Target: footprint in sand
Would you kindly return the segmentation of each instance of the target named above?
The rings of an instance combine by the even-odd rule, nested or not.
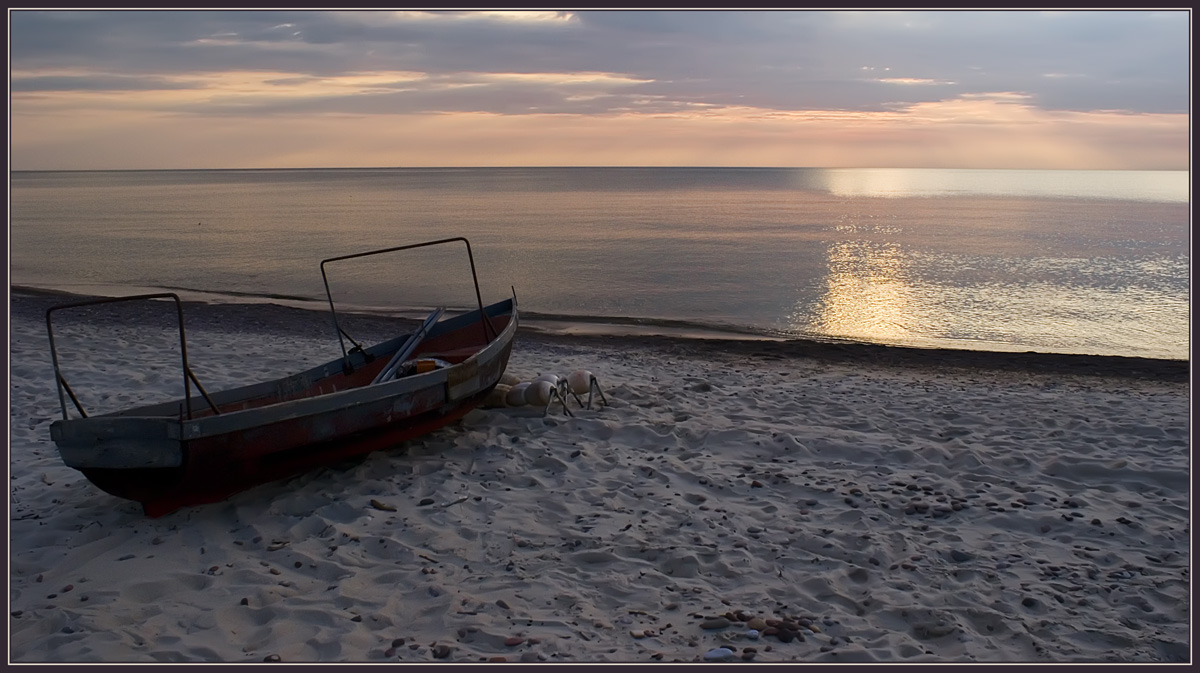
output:
[[[686,555],[682,556],[674,556],[665,560],[660,567],[661,571],[668,576],[677,577],[693,577],[698,575],[700,564],[697,558],[692,555]]]
[[[178,575],[173,578],[133,584],[125,589],[124,594],[127,599],[139,603],[154,603],[167,596],[176,595],[185,591],[199,591],[209,586],[212,582],[207,576],[199,575]]]

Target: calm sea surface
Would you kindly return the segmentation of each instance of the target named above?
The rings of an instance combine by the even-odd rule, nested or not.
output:
[[[1190,182],[1188,172],[918,170],[904,169],[511,168],[56,172],[15,172],[10,177],[10,283],[108,296],[167,288],[218,301],[271,301],[326,308],[319,262],[328,257],[452,236],[470,238],[485,303],[516,292],[526,323],[573,331],[739,333],[751,336],[830,338],[908,346],[1101,354],[1186,359],[1189,354]],[[414,314],[434,305],[467,306],[475,301],[464,247],[456,244],[327,265],[338,307]]]

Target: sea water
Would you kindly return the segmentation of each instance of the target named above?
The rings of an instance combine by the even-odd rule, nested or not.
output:
[[[525,323],[564,331],[671,332],[694,336],[837,339],[918,347],[1101,354],[1186,359],[1189,353],[1190,181],[1187,171],[1049,171],[894,169],[595,168],[467,168],[459,169],[324,169],[66,172],[13,172],[10,181],[10,284],[106,295],[168,289],[215,301],[272,301],[327,308],[325,281],[339,308],[409,314],[434,306],[467,307],[475,302],[466,247],[456,244],[329,263],[322,277],[321,259],[447,237],[467,237],[485,303],[516,293]]]

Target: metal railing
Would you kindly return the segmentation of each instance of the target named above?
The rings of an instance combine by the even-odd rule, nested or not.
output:
[[[175,293],[154,293],[122,297],[93,299],[61,304],[50,307],[46,313],[46,322],[56,383],[63,419],[68,419],[68,414],[65,395],[69,397],[81,416],[87,419],[87,414],[79,400],[61,372],[53,329],[52,314],[61,310],[89,306],[141,300],[172,299],[175,304],[179,324],[180,344],[186,413],[188,420],[193,417],[191,398],[191,384],[194,384],[216,415],[220,412],[196,377],[189,364],[188,359],[182,305],[180,298]]]
[[[325,267],[327,263],[424,247],[461,241],[465,244],[481,320],[485,344],[499,334],[484,309],[472,253],[469,241],[464,237],[453,237],[444,239],[350,254],[329,258],[321,261],[320,268],[329,303],[335,329],[343,355],[344,367],[349,369],[349,355],[345,345],[345,333],[340,326],[333,300]]]

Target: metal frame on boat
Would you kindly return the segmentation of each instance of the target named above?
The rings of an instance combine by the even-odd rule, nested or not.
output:
[[[342,349],[342,357],[300,373],[210,394],[201,386],[188,361],[182,303],[173,292],[73,302],[49,308],[46,317],[53,365],[63,418],[51,424],[50,431],[65,464],[81,471],[92,483],[111,494],[142,503],[146,515],[161,516],[184,506],[216,502],[249,487],[416,438],[454,421],[481,404],[506,370],[519,320],[515,297],[484,306],[468,240],[456,237],[323,259],[321,268],[334,326]],[[51,316],[66,309],[114,302],[173,299],[178,314],[184,395],[182,399],[90,417],[61,373]],[[419,328],[369,347],[360,346],[342,329],[329,287],[326,265],[337,261],[455,242],[466,244],[478,308],[440,322],[438,310]],[[70,399],[80,418],[70,418],[66,399]],[[193,398],[190,386],[195,385],[204,403]],[[347,350],[346,338],[356,345]]]

